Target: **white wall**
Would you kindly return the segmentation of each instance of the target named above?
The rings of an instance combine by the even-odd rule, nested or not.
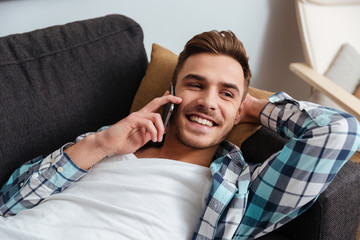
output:
[[[151,44],[155,42],[179,54],[187,40],[197,33],[210,30],[232,30],[244,44],[250,57],[250,65],[253,75],[251,86],[272,91],[284,90],[294,97],[300,99],[307,99],[309,94],[309,87],[288,70],[289,62],[304,61],[296,20],[294,1],[290,0],[193,0],[170,1],[166,0],[22,0],[0,1],[0,36],[24,32],[57,24],[62,24],[73,21],[101,16],[114,13],[124,14],[132,18],[143,27],[145,38],[145,46],[149,56],[151,51]]]

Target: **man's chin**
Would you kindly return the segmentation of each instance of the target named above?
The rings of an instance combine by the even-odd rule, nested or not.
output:
[[[220,130],[214,131],[203,131],[199,130],[199,132],[195,133],[193,129],[188,128],[184,125],[174,122],[175,123],[170,122],[174,125],[173,131],[174,135],[181,144],[192,149],[200,150],[212,148],[218,146],[226,137],[229,131],[228,131],[226,135],[221,135],[215,133],[219,131]]]
[[[223,140],[222,138],[219,142],[219,140],[209,141],[209,137],[201,137],[197,136],[193,137],[188,137],[181,135],[182,134],[178,132],[176,135],[177,139],[184,145],[192,149],[201,150],[212,148],[218,146]]]

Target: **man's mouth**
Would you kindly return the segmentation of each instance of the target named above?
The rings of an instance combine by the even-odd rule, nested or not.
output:
[[[211,127],[216,126],[216,123],[210,120],[203,118],[200,117],[195,115],[191,115],[187,117],[189,118],[188,119],[192,122],[193,122],[203,125]]]

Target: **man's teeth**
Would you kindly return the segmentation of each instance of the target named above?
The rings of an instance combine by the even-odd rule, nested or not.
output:
[[[210,121],[205,119],[200,118],[196,116],[192,116],[194,115],[190,116],[190,120],[197,123],[211,127],[213,126],[213,122]]]

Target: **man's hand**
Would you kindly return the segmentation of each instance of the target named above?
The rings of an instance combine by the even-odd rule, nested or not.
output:
[[[125,154],[134,152],[151,140],[154,142],[162,141],[165,130],[159,111],[162,106],[170,102],[177,104],[181,103],[182,99],[173,95],[169,95],[168,90],[164,95],[153,100],[140,110],[131,114],[104,131],[89,136],[65,151],[78,166],[83,169],[88,169],[103,158],[111,154]]]
[[[134,152],[151,140],[154,142],[161,142],[165,131],[161,116],[158,112],[162,106],[170,102],[177,104],[181,103],[182,99],[178,97],[171,95],[170,96],[167,91],[164,96],[154,99],[143,108],[137,112],[132,113],[127,117],[120,121],[103,132],[99,134],[101,138],[99,138],[101,147],[107,156],[112,153],[125,154]]]
[[[269,101],[265,99],[258,99],[248,94],[247,95],[241,106],[242,108],[240,119],[240,123],[249,123],[260,124],[259,116],[260,112]]]

